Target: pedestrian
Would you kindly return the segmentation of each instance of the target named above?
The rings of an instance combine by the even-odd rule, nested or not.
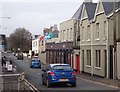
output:
[[[6,64],[6,56],[4,56],[3,59],[3,64]]]
[[[4,60],[2,56],[2,67],[3,65]]]

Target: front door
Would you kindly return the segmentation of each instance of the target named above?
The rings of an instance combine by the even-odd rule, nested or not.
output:
[[[77,67],[77,72],[80,73],[80,55],[76,55]]]

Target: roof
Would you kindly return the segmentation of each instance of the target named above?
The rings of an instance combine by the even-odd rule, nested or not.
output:
[[[94,18],[95,11],[96,9],[97,3],[94,3],[88,2],[86,3],[85,4],[86,9],[88,16],[89,21],[90,20]]]
[[[72,19],[81,19],[81,16],[84,3],[85,5],[88,16],[89,20],[91,20],[94,16],[95,11],[96,9],[97,3],[87,2],[86,2],[82,3],[82,4],[75,13],[72,17]]]
[[[103,4],[104,10],[106,15],[110,14],[113,10],[114,6],[115,3],[115,9],[119,8],[120,6],[120,1],[118,2],[113,3],[115,2],[102,2]]]
[[[51,67],[58,65],[68,65],[70,64],[65,64],[61,63],[63,64],[59,63],[54,63],[56,64],[50,64]]]
[[[72,19],[80,19],[81,17],[81,15],[83,7],[83,2],[81,6],[80,4],[80,6],[73,16],[72,15]]]
[[[53,38],[58,38],[59,31],[58,30],[54,30],[53,32],[54,36]]]

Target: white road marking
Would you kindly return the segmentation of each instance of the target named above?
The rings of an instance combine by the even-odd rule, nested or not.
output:
[[[25,78],[25,82],[29,85],[30,85],[31,88],[38,92],[39,92],[38,89],[27,80]]]
[[[116,88],[118,89],[119,87],[114,86],[102,83],[98,82],[96,82],[89,80],[78,77],[76,77],[76,78],[83,80],[94,83],[107,86],[111,87]]]

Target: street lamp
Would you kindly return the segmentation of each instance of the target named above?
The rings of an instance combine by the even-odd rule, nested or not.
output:
[[[1,18],[5,18],[10,19],[10,17],[0,17]]]

